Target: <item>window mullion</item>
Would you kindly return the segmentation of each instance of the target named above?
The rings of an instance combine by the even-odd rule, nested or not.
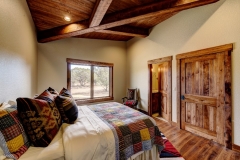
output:
[[[71,63],[67,63],[67,88],[71,94]]]
[[[92,100],[94,96],[94,66],[91,66],[91,82],[90,87],[91,85],[90,92],[90,96]]]
[[[109,96],[111,96],[112,98],[113,94],[113,67],[109,67]]]

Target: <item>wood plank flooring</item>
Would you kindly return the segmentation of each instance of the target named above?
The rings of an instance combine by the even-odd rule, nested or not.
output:
[[[181,154],[185,159],[186,160],[240,160],[240,153],[228,149],[221,145],[217,143],[202,137],[196,135],[184,130],[179,129],[176,127],[172,126],[168,123],[164,121],[157,118],[153,118],[155,119],[160,130],[175,147]]]

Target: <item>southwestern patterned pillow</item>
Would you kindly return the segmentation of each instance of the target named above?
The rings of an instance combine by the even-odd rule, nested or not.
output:
[[[29,141],[21,123],[18,116],[17,106],[15,105],[14,105],[2,110],[1,108],[0,113],[0,149],[1,147],[4,153],[7,158],[16,159],[18,159],[21,155],[25,153],[29,147]]]
[[[56,97],[56,103],[63,120],[63,122],[69,123],[73,123],[77,118],[78,117],[78,113],[77,104],[76,105],[75,101],[70,93],[67,89],[63,88],[59,94],[60,95]]]
[[[57,108],[55,104],[53,95],[48,91],[46,90],[40,95],[35,99],[27,98],[18,98],[17,101],[17,109],[19,113],[19,116],[22,121],[22,123],[30,139],[34,146],[39,147],[46,147],[52,140],[59,130],[62,123],[61,117]]]
[[[47,89],[54,97],[55,99],[59,94],[56,90],[50,87]]]

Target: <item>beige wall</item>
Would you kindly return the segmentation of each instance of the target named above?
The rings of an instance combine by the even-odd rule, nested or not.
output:
[[[5,101],[12,100],[16,100],[17,97],[27,96],[28,97],[32,96],[36,91],[36,81],[37,53],[37,46],[34,27],[27,5],[25,0],[1,0],[0,3],[0,103]]]
[[[123,42],[100,40],[81,39],[75,38],[68,38],[70,39],[65,39],[47,43],[38,43],[38,93],[42,92],[42,91],[50,86],[54,88],[59,91],[67,85],[67,67],[66,58],[70,58],[87,60],[114,63],[113,80],[114,85],[113,86],[114,96],[114,100],[120,102],[122,97],[125,96],[126,92],[126,44],[127,43]]]
[[[240,145],[240,118],[239,120],[240,110],[239,108],[240,104],[240,74],[239,70],[240,66],[240,0],[220,0],[219,2],[209,5],[183,11],[174,16],[153,28],[150,35],[143,39],[136,38],[127,42],[127,55],[128,65],[130,69],[128,75],[128,79],[127,86],[132,87],[136,87],[140,89],[141,97],[141,107],[147,111],[148,105],[148,82],[147,61],[158,58],[173,55],[172,84],[172,120],[176,122],[176,70],[176,62],[175,55],[181,53],[207,48],[230,43],[234,43],[234,49],[232,55],[232,85],[233,127],[234,131],[233,133],[234,137],[233,142],[238,145]]]

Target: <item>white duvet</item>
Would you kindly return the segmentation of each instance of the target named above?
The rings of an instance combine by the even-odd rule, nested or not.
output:
[[[63,124],[63,142],[65,154],[65,159],[68,160],[95,160],[93,159],[100,160],[111,160],[115,159],[115,143],[114,136],[110,128],[99,118],[86,106],[78,107],[79,111],[78,118],[75,123],[70,125],[68,124]]]

